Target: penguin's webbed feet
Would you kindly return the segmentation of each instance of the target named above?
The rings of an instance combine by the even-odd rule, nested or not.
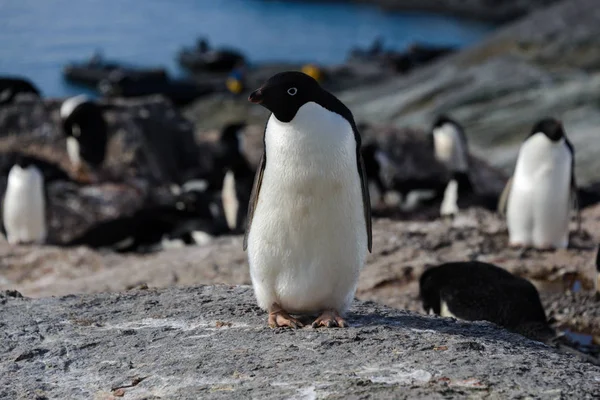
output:
[[[276,303],[274,303],[271,307],[269,311],[268,323],[269,327],[273,328],[282,327],[289,327],[294,329],[301,328],[304,326],[299,320],[291,316]]]
[[[321,327],[325,327],[329,328],[336,327],[344,328],[348,326],[347,322],[341,317],[337,311],[333,310],[326,310],[312,323],[312,327],[315,328]]]

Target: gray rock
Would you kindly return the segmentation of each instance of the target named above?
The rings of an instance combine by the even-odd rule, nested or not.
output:
[[[247,286],[201,286],[184,289],[136,290],[123,293],[102,294],[33,300],[9,295],[0,309],[0,398],[27,399],[83,398],[110,399],[122,396],[129,399],[184,398],[293,398],[304,399],[327,398],[523,398],[567,398],[590,399],[597,395],[600,382],[600,369],[487,323],[467,323],[395,310],[369,302],[355,302],[349,316],[352,327],[347,329],[314,330],[310,328],[294,331],[282,329],[272,330],[266,326],[266,315],[255,304],[251,288]]]

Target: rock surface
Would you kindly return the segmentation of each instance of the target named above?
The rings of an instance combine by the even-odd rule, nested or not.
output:
[[[472,150],[493,165],[512,173],[519,145],[536,121],[547,115],[562,119],[568,135],[575,147],[577,175],[582,184],[600,179],[597,173],[600,166],[596,136],[600,120],[600,67],[600,10],[594,0],[566,0],[548,8],[534,12],[521,20],[501,29],[479,44],[406,76],[389,79],[382,83],[343,92],[339,96],[353,112],[356,119],[374,123],[390,123],[400,127],[429,128],[437,113],[449,113],[464,125]]]
[[[572,248],[552,252],[522,251],[507,248],[507,235],[505,223],[493,213],[478,209],[473,209],[463,212],[451,223],[439,220],[413,221],[395,221],[387,219],[375,219],[373,229],[373,250],[360,277],[357,297],[364,300],[372,300],[394,307],[422,312],[422,307],[418,298],[418,278],[427,267],[449,261],[476,260],[493,263],[530,280],[539,288],[547,312],[557,328],[569,327],[575,331],[600,336],[600,302],[585,296],[593,288],[594,266],[597,239],[600,235],[600,205],[585,210],[583,214],[583,234],[572,233]],[[172,249],[145,256],[93,251],[84,247],[65,249],[49,246],[10,246],[0,241],[0,290],[17,289],[26,296],[37,297],[108,291],[121,291],[143,285],[155,287],[186,286],[200,284],[250,284],[246,253],[242,249],[242,236],[229,236],[215,239],[207,245]],[[582,293],[570,295],[563,293],[571,288],[577,281]]]
[[[356,302],[348,315],[352,327],[345,329],[270,330],[265,324],[266,315],[255,304],[251,287],[202,286],[183,289],[137,290],[119,294],[102,294],[33,300],[5,293],[0,296],[0,398],[52,398],[137,399],[256,398],[398,398],[564,398],[590,399],[597,395],[600,384],[600,368],[556,352],[544,345],[507,332],[487,323],[461,323],[453,320],[421,316],[367,302]]]

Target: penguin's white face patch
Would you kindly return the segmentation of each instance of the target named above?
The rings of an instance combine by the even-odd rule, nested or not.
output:
[[[61,119],[65,119],[69,117],[78,106],[90,100],[90,98],[86,95],[82,94],[77,96],[72,97],[65,100],[61,106],[60,111],[60,115]]]

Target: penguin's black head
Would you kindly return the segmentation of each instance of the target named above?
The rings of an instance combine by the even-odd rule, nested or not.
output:
[[[456,126],[460,126],[457,122],[448,116],[444,114],[440,114],[435,120],[432,129],[438,128],[447,123],[452,124]]]
[[[301,72],[293,71],[288,71],[277,74],[273,76],[264,84],[258,89],[251,93],[249,97],[250,102],[261,105],[271,111],[280,122],[290,122],[295,116],[299,108],[308,102],[312,101],[321,104],[320,98],[325,96],[324,91],[315,79]]]
[[[565,133],[561,122],[553,118],[544,118],[535,124],[530,134],[530,136],[540,132],[545,134],[550,141],[556,142],[565,136]]]
[[[443,286],[443,282],[447,280],[447,277],[444,270],[439,267],[429,267],[421,276],[419,280],[419,298],[421,299],[424,311],[429,314],[430,310],[439,315],[441,311],[440,304],[440,292]]]

